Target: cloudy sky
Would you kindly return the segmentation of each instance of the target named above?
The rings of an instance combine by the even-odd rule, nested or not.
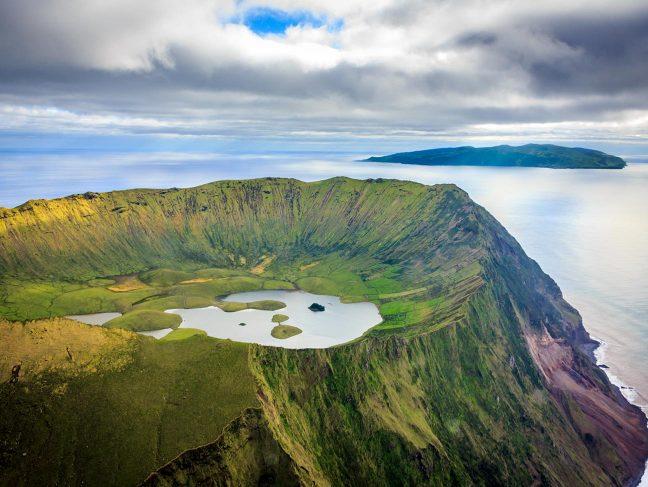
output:
[[[224,140],[279,140],[285,143],[309,140],[415,140],[433,146],[435,140],[483,144],[504,141],[582,141],[643,144],[648,134],[648,5],[647,1],[575,0],[512,1],[458,0],[234,0],[0,0],[0,144],[26,145],[37,139],[89,136],[158,138],[189,141]]]

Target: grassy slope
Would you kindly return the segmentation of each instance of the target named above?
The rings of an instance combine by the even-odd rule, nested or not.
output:
[[[256,406],[255,385],[247,365],[248,345],[196,336],[184,340],[158,341],[119,330],[110,330],[84,325],[68,320],[45,320],[26,324],[0,322],[0,340],[5,351],[0,357],[0,370],[4,376],[0,385],[0,439],[2,443],[0,485],[133,485],[143,480],[150,472],[186,449],[213,441],[225,425],[238,416],[243,408]],[[21,378],[16,386],[5,382],[11,366],[22,361]]]
[[[119,328],[134,331],[143,331],[158,330],[168,328],[176,328],[181,324],[182,319],[179,315],[175,314],[152,310],[136,310],[111,320],[102,325],[107,328]]]
[[[585,414],[582,420],[594,434],[594,446],[584,441],[582,428],[574,426],[580,405],[570,405],[570,393],[550,395],[523,341],[527,325],[541,323],[555,336],[574,341],[579,332],[578,321],[564,307],[558,290],[496,222],[454,186],[428,187],[412,183],[377,180],[364,182],[340,178],[316,183],[272,179],[216,183],[192,189],[163,191],[136,190],[29,203],[16,210],[0,210],[0,273],[3,277],[0,313],[12,318],[67,311],[90,300],[69,298],[80,293],[100,294],[95,308],[163,309],[213,301],[228,292],[296,286],[314,292],[338,295],[347,301],[368,299],[378,304],[386,320],[352,344],[326,350],[306,351],[253,347],[252,369],[262,388],[263,407],[275,437],[299,468],[303,480],[321,484],[346,483],[354,477],[377,485],[388,481],[431,482],[466,482],[470,477],[520,483],[582,478],[596,485],[620,480],[630,471],[617,447],[611,446]],[[147,288],[107,295],[106,282],[95,279],[137,273]],[[580,374],[602,391],[612,394],[605,378],[596,376],[597,370],[584,360]],[[176,270],[147,273],[151,267]],[[515,309],[525,310],[528,316],[516,317]]]
[[[242,415],[227,426],[222,434],[215,442],[189,451],[160,469],[149,477],[143,486],[209,485],[258,486],[276,485],[287,487],[300,485],[294,471],[294,465],[291,459],[281,448],[272,435],[265,418],[259,409],[247,409]]]
[[[43,277],[45,268],[51,277],[65,281],[90,279],[100,276],[125,275],[173,263],[177,269],[213,266],[251,268],[268,254],[276,255],[276,261],[293,258],[296,247],[307,256],[318,255],[322,250],[353,249],[354,255],[371,255],[380,248],[387,258],[405,245],[414,252],[414,242],[402,242],[402,236],[417,231],[423,237],[425,228],[434,225],[446,226],[453,215],[444,212],[444,207],[463,195],[459,190],[448,187],[428,187],[411,183],[363,182],[340,178],[318,183],[307,184],[292,180],[259,180],[244,182],[220,182],[188,190],[169,191],[135,190],[101,194],[79,195],[56,200],[29,202],[16,209],[0,209],[0,274],[6,278],[12,276]],[[417,211],[423,218],[417,220],[403,219],[400,215]],[[420,237],[417,244],[424,247],[427,243]]]
[[[195,336],[207,336],[206,332],[203,330],[191,328],[182,328],[173,330],[169,333],[160,339],[160,341],[167,341],[184,340],[190,337]]]

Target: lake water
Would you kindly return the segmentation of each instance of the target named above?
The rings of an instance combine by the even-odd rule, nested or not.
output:
[[[648,405],[648,164],[634,163],[620,171],[518,168],[432,167],[352,162],[368,154],[280,153],[244,155],[197,153],[128,153],[83,152],[77,153],[4,155],[1,163],[0,206],[14,206],[31,198],[63,196],[72,193],[141,187],[193,186],[215,180],[271,176],[291,177],[309,181],[341,175],[359,178],[378,177],[406,179],[428,184],[455,183],[467,191],[473,199],[488,209],[518,240],[524,248],[561,287],[566,297],[582,314],[585,326],[593,336],[607,343],[599,353],[610,368],[606,371],[617,380],[634,387],[634,391],[624,389],[639,405]]]
[[[71,315],[66,317],[80,322],[91,325],[100,326],[109,321],[122,315],[121,313],[115,312],[106,312],[102,313],[98,313],[79,315]]]
[[[101,326],[109,321],[122,315],[121,313],[115,312],[104,312],[102,313],[97,313],[78,315],[69,315],[68,318],[90,325]],[[159,339],[171,332],[172,328],[166,328],[161,330],[143,331],[137,333],[144,335],[153,337]]]
[[[226,312],[215,306],[191,309],[170,309],[165,312],[179,314],[183,320],[180,327],[196,328],[204,330],[209,336],[242,342],[289,348],[325,348],[347,342],[362,335],[365,331],[383,321],[374,303],[341,303],[339,297],[313,294],[302,291],[277,291],[257,291],[238,293],[228,296],[224,301],[249,302],[263,300],[273,300],[285,303],[286,307],[276,311],[270,311],[250,309],[234,312]],[[271,330],[278,324],[272,322],[271,317],[276,314],[283,314],[289,317],[283,324],[295,326],[301,329],[302,333],[286,339],[278,339],[271,336]],[[325,311],[313,312],[307,308],[313,303],[325,305]]]

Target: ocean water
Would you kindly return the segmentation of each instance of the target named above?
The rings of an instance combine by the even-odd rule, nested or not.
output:
[[[468,192],[472,198],[491,212],[522,245],[525,250],[560,285],[567,300],[579,310],[590,333],[605,344],[598,352],[600,361],[609,366],[607,371],[616,382],[630,388],[622,391],[640,406],[648,407],[648,164],[632,163],[621,171],[520,168],[429,167],[353,162],[366,154],[324,153],[277,153],[242,155],[203,153],[96,153],[88,151],[50,154],[7,154],[0,161],[0,206],[12,207],[32,198],[55,197],[73,193],[142,187],[187,187],[215,180],[272,176],[297,178],[310,181],[341,175],[359,178],[380,177],[413,180],[428,184],[453,182]]]

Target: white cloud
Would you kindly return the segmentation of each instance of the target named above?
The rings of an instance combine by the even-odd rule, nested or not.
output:
[[[3,128],[48,125],[73,130],[106,130],[222,134],[235,132],[340,133],[361,135],[395,133],[473,133],[480,130],[505,135],[513,126],[537,135],[536,126],[579,131],[595,130],[607,137],[624,137],[634,130],[627,122],[611,123],[610,119],[626,117],[630,109],[642,120],[648,112],[648,73],[639,46],[648,40],[648,9],[640,1],[615,2],[591,0],[528,2],[508,0],[370,0],[241,0],[111,0],[25,0],[0,3],[0,101],[5,102]],[[281,35],[258,35],[245,26],[230,21],[255,6],[304,11],[329,19],[328,26],[295,25]]]

